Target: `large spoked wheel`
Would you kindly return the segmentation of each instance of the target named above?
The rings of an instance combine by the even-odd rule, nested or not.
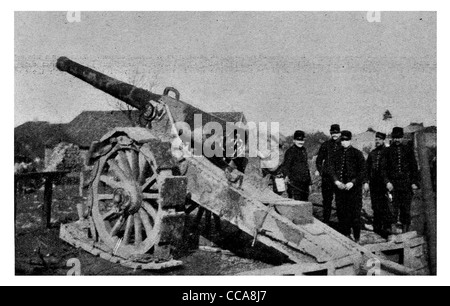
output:
[[[162,215],[162,211],[160,207],[160,196],[158,182],[157,164],[148,144],[138,145],[134,143],[124,145],[119,142],[108,154],[100,158],[98,171],[92,186],[93,190],[92,215],[98,234],[102,241],[113,250],[113,254],[126,258],[146,253],[159,241]]]

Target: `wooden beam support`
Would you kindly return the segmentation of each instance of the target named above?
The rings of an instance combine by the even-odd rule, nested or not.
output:
[[[428,242],[429,262],[430,271],[432,275],[436,275],[437,271],[437,249],[437,222],[436,199],[432,187],[430,167],[428,157],[425,134],[424,132],[419,132],[416,136],[421,178],[421,185],[424,209],[426,217],[426,234]]]

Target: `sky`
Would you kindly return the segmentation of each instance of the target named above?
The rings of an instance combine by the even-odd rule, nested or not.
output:
[[[411,122],[422,122],[426,125],[436,125],[436,12],[381,12],[379,22],[368,22],[367,12],[80,12],[80,22],[68,22],[67,12],[15,12],[15,105],[14,126],[33,120],[41,120],[53,122],[68,122],[84,110],[104,110],[117,108],[114,99],[65,73],[59,71],[53,66],[59,56],[65,56],[114,77],[160,93],[167,86],[177,87],[181,94],[181,99],[206,111],[243,111],[249,121],[280,122],[281,133],[290,134],[297,129],[328,132],[330,124],[337,123],[355,133],[363,132],[369,127],[386,132],[393,125],[405,126]],[[388,125],[382,121],[382,115],[387,109],[393,114],[392,122]]]

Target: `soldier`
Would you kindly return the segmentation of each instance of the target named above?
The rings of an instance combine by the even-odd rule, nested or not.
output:
[[[361,225],[362,193],[362,187],[366,182],[366,168],[364,156],[361,151],[351,146],[352,133],[346,130],[341,132],[341,141],[342,145],[331,158],[329,165],[331,177],[335,186],[336,203],[339,225],[339,231],[344,235],[350,238],[352,228],[354,240],[358,243],[360,239]]]
[[[388,237],[391,226],[391,220],[389,208],[386,196],[387,189],[384,181],[383,172],[387,147],[385,145],[386,134],[379,132],[377,132],[375,136],[375,149],[370,152],[367,161],[367,176],[370,183],[370,191],[371,203],[374,214],[374,232],[378,234],[384,238]]]
[[[401,223],[403,232],[408,232],[411,221],[411,212],[410,214],[413,191],[418,188],[418,169],[417,164],[412,147],[407,146],[402,143],[404,135],[403,129],[399,127],[394,127],[391,135],[393,139],[392,145],[387,149],[386,156],[386,164],[384,176],[387,190],[392,191],[394,211],[392,215],[394,223],[399,221]],[[393,223],[393,231],[395,232],[396,227]]]
[[[339,137],[340,137],[340,126],[337,124],[332,124],[330,130],[331,139],[323,143],[320,148],[318,154],[316,161],[316,176],[321,175],[322,179],[321,190],[322,190],[323,206],[323,222],[328,224],[330,220],[332,207],[332,203],[334,194],[334,184],[330,175],[328,172],[329,166],[328,164],[331,156],[339,149],[341,145]]]
[[[288,197],[297,200],[304,201],[308,201],[310,191],[311,179],[308,161],[307,151],[304,147],[305,137],[305,133],[299,130],[294,132],[294,145],[292,146],[286,151],[282,169],[283,174],[285,175],[288,186]]]

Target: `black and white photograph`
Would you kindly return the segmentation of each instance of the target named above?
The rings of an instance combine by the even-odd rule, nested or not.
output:
[[[14,276],[171,276],[251,276],[262,279],[278,276],[327,276],[371,276],[437,276],[437,250],[437,12],[432,10],[412,11],[253,10],[203,11],[31,11],[15,10],[14,21]],[[263,301],[263,294],[237,291],[229,296],[238,300]],[[215,299],[189,292],[182,300]]]

